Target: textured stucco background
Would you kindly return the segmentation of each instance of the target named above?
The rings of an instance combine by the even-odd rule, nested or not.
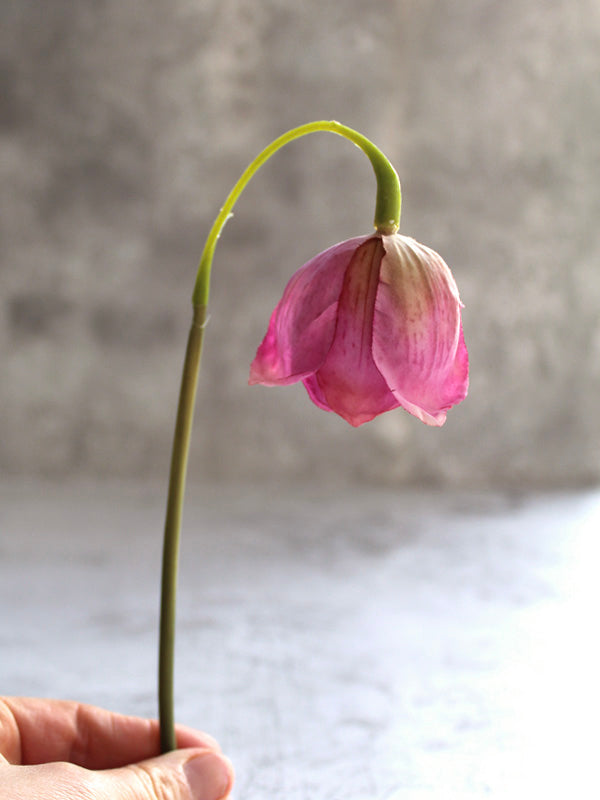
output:
[[[347,142],[323,133],[290,145],[263,169],[242,197],[218,247],[192,457],[192,478],[366,479],[395,485],[417,481],[456,485],[570,485],[596,481],[600,475],[600,226],[600,81],[600,6],[593,0],[522,3],[518,0],[399,0],[290,3],[286,0],[131,0],[4,0],[0,7],[2,47],[0,157],[0,469],[4,475],[164,477],[167,470],[181,362],[190,315],[189,298],[204,237],[226,194],[245,165],[269,140],[293,125],[319,118],[337,118],[371,137],[394,160],[404,187],[402,230],[438,250],[453,268],[465,306],[464,321],[472,372],[470,396],[438,431],[397,410],[358,430],[312,406],[300,385],[279,390],[246,386],[248,366],[275,302],[291,273],[319,249],[370,230],[375,186],[367,160]]]

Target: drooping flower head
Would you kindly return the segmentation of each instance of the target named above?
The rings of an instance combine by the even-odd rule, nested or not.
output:
[[[317,255],[293,275],[271,317],[269,326],[250,369],[249,384],[287,385],[301,380],[314,404],[326,410],[335,412],[356,427],[382,413],[401,406],[428,425],[442,426],[448,410],[466,397],[468,386],[468,357],[463,335],[458,289],[448,266],[436,252],[403,235],[377,233],[344,241]]]

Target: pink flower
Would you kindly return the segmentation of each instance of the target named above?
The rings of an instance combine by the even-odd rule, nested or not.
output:
[[[373,234],[341,242],[316,256],[293,275],[271,317],[269,326],[250,369],[249,384],[287,385],[301,380],[314,403],[325,410],[334,411],[356,427],[387,411],[401,406],[428,425],[441,426],[445,421],[447,411],[466,397],[468,386],[468,356],[463,336],[459,292],[449,268],[437,253],[406,236]]]

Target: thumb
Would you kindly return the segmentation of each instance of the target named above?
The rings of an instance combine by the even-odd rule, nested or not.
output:
[[[96,778],[99,782],[97,795],[98,800],[122,798],[128,800],[221,800],[230,793],[233,782],[233,769],[229,761],[221,754],[212,749],[191,749],[174,751],[140,763],[119,768],[95,773]]]

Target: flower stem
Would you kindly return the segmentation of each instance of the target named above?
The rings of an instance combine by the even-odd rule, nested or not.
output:
[[[382,234],[393,234],[399,227],[401,204],[401,190],[397,174],[385,155],[363,135],[335,121],[317,121],[294,128],[276,139],[251,162],[230,192],[209,233],[200,261],[192,298],[194,313],[185,356],[173,445],[163,546],[159,655],[159,706],[161,749],[165,752],[176,749],[173,692],[176,595],[181,522],[190,440],[210,283],[210,275],[215,248],[223,228],[240,194],[258,169],[278,150],[286,144],[304,135],[315,132],[330,132],[340,135],[357,145],[370,159],[377,181],[377,193],[374,226]]]
[[[164,536],[162,568],[159,659],[159,708],[161,743],[162,753],[176,749],[173,692],[176,595],[181,521],[191,432],[205,322],[206,308],[194,307],[194,315],[188,338],[183,370],[173,445]]]
[[[371,162],[377,181],[377,192],[374,225],[379,233],[390,234],[398,230],[401,210],[401,190],[397,173],[385,155],[366,137],[354,130],[336,121],[317,121],[299,126],[283,134],[266,147],[248,166],[232,189],[220,211],[209,233],[200,261],[193,297],[193,304],[207,305],[209,292],[210,272],[216,244],[237,200],[252,177],[265,162],[278,150],[291,141],[313,132],[329,132],[337,134],[351,141],[365,153]]]

